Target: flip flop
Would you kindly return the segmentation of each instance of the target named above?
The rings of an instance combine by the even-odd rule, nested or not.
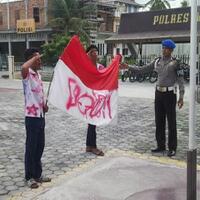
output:
[[[98,148],[92,147],[86,147],[86,152],[90,152],[98,156],[104,156],[104,155],[103,151],[99,150]]]

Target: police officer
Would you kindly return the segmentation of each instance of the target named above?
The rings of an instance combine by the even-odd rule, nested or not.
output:
[[[134,68],[136,72],[144,73],[153,71],[154,69],[158,73],[158,77],[155,94],[155,112],[156,134],[157,148],[150,150],[154,153],[158,153],[166,151],[166,137],[165,133],[166,119],[167,117],[168,125],[168,151],[167,155],[170,157],[175,156],[177,147],[177,139],[176,116],[176,112],[177,94],[176,96],[177,91],[176,82],[179,86],[179,94],[178,105],[179,109],[183,107],[184,86],[183,71],[179,63],[181,63],[177,59],[172,57],[172,52],[176,46],[173,40],[169,39],[162,40],[162,56],[156,59],[146,66]]]

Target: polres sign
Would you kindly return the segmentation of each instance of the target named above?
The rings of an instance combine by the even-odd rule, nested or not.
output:
[[[185,8],[170,9],[155,11],[143,12],[139,12],[127,14],[122,14],[121,19],[119,31],[119,34],[129,34],[143,32],[167,31],[171,30],[173,31],[177,31],[190,30],[190,8],[189,7]],[[200,22],[200,12],[199,12],[197,21]],[[199,11],[199,7],[198,10]]]
[[[17,33],[34,33],[35,31],[35,20],[33,19],[24,19],[22,20],[17,20],[17,24],[16,29]]]

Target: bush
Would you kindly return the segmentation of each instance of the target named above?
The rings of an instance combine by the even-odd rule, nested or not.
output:
[[[47,64],[47,65],[51,65],[52,63],[56,63],[59,57],[70,40],[70,36],[66,35],[55,35],[54,38],[51,43],[45,44],[42,46],[43,52],[43,62]]]
[[[43,64],[44,62],[46,66],[47,65],[54,66],[57,61],[62,53],[69,42],[71,38],[72,37],[67,34],[63,35],[55,35],[53,39],[50,43],[46,44],[45,43],[42,47],[43,51]],[[80,39],[84,47],[85,47],[89,44],[88,43],[84,36],[80,36]]]

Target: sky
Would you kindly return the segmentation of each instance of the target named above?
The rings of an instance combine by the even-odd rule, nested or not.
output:
[[[180,1],[181,2],[183,1],[181,0],[168,0],[169,4],[170,2],[171,8],[174,8],[182,6],[181,5]],[[140,4],[144,4],[148,2],[150,0],[136,0],[134,1]]]
[[[0,3],[8,2],[9,1],[9,2],[16,1],[18,0],[1,0],[0,1]]]

